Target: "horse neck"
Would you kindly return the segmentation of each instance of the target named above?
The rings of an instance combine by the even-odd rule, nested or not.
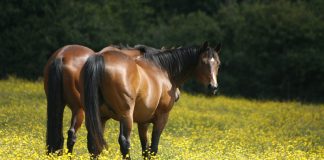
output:
[[[180,86],[189,79],[193,77],[195,72],[196,66],[197,65],[191,65],[186,68],[184,68],[177,73],[172,75],[170,75],[170,80],[172,84],[174,84],[178,87]]]
[[[153,55],[145,55],[146,58],[149,59],[159,66],[168,73],[171,83],[177,85],[175,86],[179,86],[182,84],[188,79],[192,77],[195,71],[195,69],[198,63],[199,55],[199,48],[183,48],[181,49],[177,49],[164,52]]]

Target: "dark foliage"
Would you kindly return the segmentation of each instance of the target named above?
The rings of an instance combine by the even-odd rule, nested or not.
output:
[[[110,44],[144,44],[159,47],[187,46],[201,43],[207,39],[212,45],[222,41],[223,46],[221,56],[222,65],[219,76],[220,90],[222,94],[258,98],[295,99],[306,101],[324,101],[324,87],[324,2],[320,0],[276,0],[240,1],[242,0],[200,1],[169,0],[165,1],[133,0],[128,1],[88,0],[53,1],[45,0],[26,0],[22,1],[12,0],[1,0],[0,5],[0,61],[0,77],[4,78],[10,75],[31,79],[36,79],[42,76],[42,70],[47,59],[46,57],[57,49],[68,44],[80,44],[98,50]],[[183,87],[191,91],[195,91],[198,85],[192,82]]]

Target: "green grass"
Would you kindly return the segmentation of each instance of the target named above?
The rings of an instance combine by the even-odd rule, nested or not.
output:
[[[259,101],[224,97],[207,98],[203,96],[193,96],[182,92],[181,97],[172,110],[168,123],[160,141],[158,159],[277,159],[324,159],[324,105],[303,104],[296,102]],[[0,81],[0,159],[50,159],[54,157],[46,157],[45,152],[46,108],[46,99],[43,90],[43,82],[31,82],[13,78]],[[121,159],[117,138],[119,126],[116,121],[110,120],[106,126],[105,136],[109,147],[101,156],[107,159]],[[86,130],[84,124],[78,133],[78,137],[73,154],[53,158],[62,159],[88,159],[89,155],[86,146]],[[133,129],[131,155],[133,159],[141,159],[141,150],[136,125]],[[69,125],[70,111],[66,108],[64,118],[64,133],[66,133]]]

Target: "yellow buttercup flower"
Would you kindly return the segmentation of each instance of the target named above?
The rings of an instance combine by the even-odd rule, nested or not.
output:
[[[284,102],[251,100],[240,98],[232,98],[221,96],[215,97],[195,96],[182,92],[180,99],[172,109],[168,123],[161,136],[158,155],[151,157],[160,160],[165,160],[169,159],[176,160],[239,159],[324,159],[323,129],[324,123],[324,104],[302,104],[298,102]],[[84,124],[77,134],[77,140],[72,154],[67,153],[66,144],[66,133],[65,137],[65,144],[62,157],[55,154],[46,155],[45,139],[46,135],[46,99],[44,94],[42,82],[34,82],[13,78],[6,80],[0,80],[0,159],[7,159],[11,160],[21,159],[42,160],[46,159],[50,160],[55,159],[63,160],[78,159],[82,160],[90,157],[87,148],[86,130]],[[117,121],[109,120],[106,125],[105,138],[108,144],[108,149],[103,151],[99,159],[122,159],[119,149],[118,139],[119,125]],[[134,159],[142,159],[142,152],[136,125],[134,125],[131,137],[131,149],[130,156]],[[64,133],[68,132],[70,113],[68,108],[64,114]],[[152,124],[148,131],[152,133]]]

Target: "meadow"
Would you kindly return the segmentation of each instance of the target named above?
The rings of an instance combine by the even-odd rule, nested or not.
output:
[[[305,104],[298,102],[285,102],[250,100],[239,98],[232,98],[221,96],[210,98],[199,95],[193,95],[182,93],[179,101],[175,105],[172,111],[167,125],[161,137],[157,159],[165,160],[170,159],[200,160],[211,159],[324,159],[324,104]],[[65,154],[59,157],[45,155],[46,107],[46,99],[44,94],[42,81],[32,82],[15,78],[0,81],[0,159],[89,159],[86,142],[86,130],[84,124],[77,135],[78,137],[73,154]],[[121,159],[117,137],[119,128],[117,121],[110,120],[106,126],[105,137],[108,143],[108,149],[101,154],[102,159]],[[131,158],[136,159],[141,159],[141,150],[136,125],[134,125],[132,135]],[[69,125],[70,112],[66,107],[64,118],[64,133],[66,133]]]

